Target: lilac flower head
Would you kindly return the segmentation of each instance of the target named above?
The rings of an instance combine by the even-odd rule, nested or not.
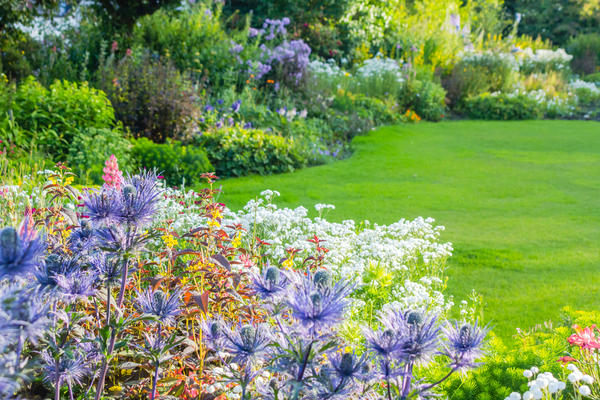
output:
[[[269,266],[262,275],[256,275],[252,277],[253,283],[253,288],[260,297],[264,299],[271,299],[282,294],[289,283],[288,278],[280,270],[280,269],[274,266]]]
[[[107,226],[118,223],[121,206],[118,198],[116,189],[109,187],[104,187],[100,190],[93,191],[89,190],[84,200],[84,205],[86,206],[90,221],[100,226]]]
[[[328,357],[330,364],[330,370],[341,379],[352,380],[369,380],[369,368],[366,353],[359,357],[355,354],[350,352],[345,352],[342,354],[336,353]]]
[[[48,255],[42,264],[38,267],[34,273],[37,282],[41,287],[41,289],[55,289],[58,285],[57,278],[59,275],[68,276],[77,271],[81,268],[79,258],[67,255],[62,252],[56,252]]]
[[[21,276],[34,271],[39,264],[40,258],[44,251],[45,247],[40,239],[34,237],[33,232],[29,230],[27,224],[24,224],[20,234],[14,227],[5,227],[0,232],[0,279],[5,278],[13,278],[17,276]]]
[[[213,318],[201,321],[200,326],[202,333],[203,340],[209,349],[216,350],[222,346],[222,342],[224,338],[223,332],[224,324],[222,320],[218,319],[211,319]]]
[[[482,349],[485,337],[489,329],[480,327],[476,321],[474,325],[466,323],[460,324],[456,322],[443,330],[448,340],[445,344],[445,353],[452,361],[451,366],[457,369],[464,369],[471,368],[477,365],[474,361],[483,355]]]
[[[61,275],[56,276],[56,282],[67,302],[72,303],[95,295],[94,284],[96,280],[96,277],[90,273],[85,271],[77,271],[67,276]]]
[[[52,356],[48,350],[44,350],[40,353],[44,366],[44,380],[49,383],[54,384],[58,381],[59,385],[66,384],[70,386],[75,384],[80,385],[83,379],[89,372],[81,355],[76,352],[65,352],[57,359]]]
[[[248,32],[248,36],[249,38],[253,38],[264,32],[261,30],[250,27]]]
[[[94,268],[100,279],[107,284],[114,285],[120,280],[123,268],[121,261],[116,257],[112,257],[110,254],[104,253],[99,255],[94,256],[91,261],[92,268]]]
[[[174,290],[169,296],[161,290],[150,291],[149,289],[141,293],[138,292],[137,301],[139,310],[144,313],[154,316],[160,324],[172,325],[174,322],[174,318],[181,313],[181,289]]]
[[[236,113],[237,112],[240,110],[241,104],[242,103],[241,100],[237,100],[232,104],[231,108],[232,112]]]
[[[155,172],[145,171],[137,175],[128,177],[125,181],[120,193],[121,209],[119,215],[121,221],[131,226],[136,226],[140,228],[151,222],[157,208],[160,193],[157,176]]]
[[[343,317],[343,313],[349,302],[346,297],[352,292],[353,288],[345,281],[341,281],[332,286],[326,286],[322,285],[321,281],[315,282],[314,275],[309,272],[305,278],[298,273],[296,273],[295,279],[297,283],[289,286],[287,298],[287,304],[290,308],[293,316],[308,334],[313,335],[320,333],[325,334],[327,329],[332,327],[341,321]]]
[[[239,325],[234,329],[223,329],[222,332],[224,338],[223,349],[234,356],[233,362],[238,363],[243,363],[260,357],[266,350],[270,343],[270,338],[265,327],[262,325],[253,326],[254,325]]]
[[[400,342],[400,346],[395,355],[400,361],[408,363],[415,363],[428,362],[435,353],[439,343],[438,340],[440,329],[437,325],[437,318],[434,316],[429,316],[419,311],[411,310],[406,311],[391,311],[379,318],[383,326],[389,327],[397,336]]]

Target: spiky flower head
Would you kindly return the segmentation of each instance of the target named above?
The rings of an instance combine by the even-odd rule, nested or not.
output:
[[[474,367],[477,365],[475,361],[483,355],[483,346],[485,337],[489,328],[479,326],[477,321],[472,325],[468,323],[460,323],[455,320],[454,324],[450,324],[443,329],[447,340],[444,353],[451,359],[451,366],[457,369],[466,369]]]
[[[253,288],[258,295],[263,299],[272,299],[280,297],[289,283],[287,276],[278,268],[274,266],[269,266],[262,275],[252,275]]]
[[[207,347],[213,350],[217,350],[221,348],[224,340],[224,336],[223,331],[226,328],[224,322],[220,319],[211,318],[201,321],[200,325],[202,332],[202,338],[205,343]]]
[[[66,384],[72,387],[74,384],[81,385],[83,379],[89,372],[82,355],[77,352],[62,352],[60,356],[55,357],[47,350],[43,350],[40,354],[44,369],[44,380],[51,384],[59,383],[59,385]]]
[[[68,303],[72,303],[89,298],[90,296],[94,296],[96,292],[94,287],[97,277],[89,272],[80,270],[68,275],[57,275],[56,278],[57,285],[65,299]]]
[[[181,313],[181,289],[175,290],[169,294],[166,293],[161,290],[153,290],[147,289],[146,291],[139,293],[138,291],[137,302],[138,309],[143,313],[150,315],[156,318],[159,323],[167,325],[171,325],[175,322],[175,317]]]
[[[351,380],[349,381],[358,380],[366,380],[370,379],[370,370],[366,353],[359,357],[355,353],[346,351],[342,353],[336,352],[328,357],[330,364],[329,368],[331,372],[341,379]]]
[[[106,284],[111,285],[117,284],[121,277],[123,269],[123,265],[119,258],[106,253],[102,253],[93,257],[91,260],[91,265],[100,280]]]
[[[5,227],[0,232],[0,279],[5,278],[14,278],[18,276],[22,276],[34,271],[39,264],[40,259],[46,247],[42,242],[28,226],[28,224],[24,224],[19,233],[14,227]]]
[[[111,226],[120,222],[120,215],[121,205],[119,201],[118,193],[116,189],[103,187],[101,190],[88,190],[84,199],[84,204],[87,209],[87,213],[90,220],[97,226]]]
[[[69,238],[68,248],[74,253],[79,253],[84,252],[94,247],[95,239],[94,230],[91,223],[88,219],[85,219],[80,221],[80,226],[73,230]]]
[[[233,355],[233,362],[238,363],[244,363],[261,357],[265,352],[270,343],[270,337],[266,328],[262,325],[258,325],[254,326],[249,324],[244,325],[240,324],[232,329],[222,329],[222,333],[224,338],[223,345],[223,350]]]
[[[349,303],[348,296],[353,290],[352,286],[347,282],[341,280],[332,286],[328,286],[320,279],[316,282],[312,273],[309,273],[305,276],[299,273],[292,273],[296,275],[293,280],[295,283],[289,287],[287,294],[287,304],[292,311],[292,315],[302,329],[311,336],[328,334],[331,329],[343,319],[343,313]]]
[[[36,344],[40,338],[44,336],[46,329],[49,324],[48,314],[49,306],[40,296],[35,295],[32,288],[26,286],[25,280],[0,286],[0,334],[3,338],[15,342],[19,334],[23,334],[31,343]]]
[[[34,273],[36,279],[41,289],[48,289],[53,290],[58,286],[57,277],[60,275],[65,276],[69,276],[77,271],[81,269],[81,261],[78,257],[68,255],[61,251],[57,251],[48,255],[42,264],[37,267]]]
[[[151,222],[153,217],[157,210],[158,202],[161,191],[158,182],[157,176],[155,172],[144,171],[139,174],[134,176],[129,176],[124,182],[120,194],[121,209],[119,216],[122,222],[130,226],[142,227]]]
[[[401,344],[399,349],[395,355],[400,361],[408,363],[425,363],[431,360],[436,351],[439,344],[439,337],[440,329],[438,325],[436,316],[430,315],[424,312],[416,310],[411,310],[403,311],[390,311],[380,317],[380,321],[382,325],[390,328],[397,336]]]

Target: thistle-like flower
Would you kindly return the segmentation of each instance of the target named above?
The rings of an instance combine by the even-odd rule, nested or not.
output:
[[[400,339],[401,345],[397,355],[400,360],[410,363],[427,363],[435,353],[439,343],[439,337],[440,329],[437,325],[437,318],[418,311],[409,310],[404,312],[394,312],[383,318],[382,322],[386,320],[393,326]]]
[[[114,285],[118,283],[121,277],[123,269],[123,265],[119,258],[113,256],[109,254],[104,253],[99,255],[94,256],[91,260],[91,265],[97,273],[102,282],[110,285]]]
[[[68,246],[74,253],[78,253],[86,251],[93,247],[95,243],[95,238],[94,231],[89,220],[82,220],[79,227],[73,230],[69,237],[69,241]]]
[[[37,267],[34,273],[36,280],[42,289],[53,289],[57,287],[57,277],[60,275],[65,276],[69,276],[77,271],[81,269],[80,261],[79,258],[70,256],[61,252],[49,254],[43,263]]]
[[[174,323],[175,317],[181,313],[181,289],[174,290],[169,296],[161,290],[152,291],[149,289],[141,293],[138,292],[137,300],[138,308],[142,313],[150,315],[156,318],[159,323],[167,325],[171,325]]]
[[[262,325],[252,326],[254,325],[239,325],[233,329],[223,329],[222,332],[224,338],[223,345],[223,349],[234,356],[232,361],[236,363],[245,363],[249,361],[258,358],[263,355],[270,343],[270,338],[265,327]]]
[[[340,379],[343,379],[348,381],[363,380],[368,380],[371,376],[366,353],[359,357],[355,354],[350,352],[344,352],[343,354],[335,353],[329,356],[330,365],[329,370]]]
[[[86,299],[91,296],[95,296],[95,291],[94,284],[97,277],[86,271],[77,271],[69,275],[57,275],[56,278],[57,285],[64,296],[65,300],[70,303],[73,303],[79,300]]]
[[[17,276],[22,276],[35,270],[45,249],[45,247],[39,238],[36,238],[29,229],[26,223],[19,234],[14,227],[6,227],[0,231],[0,279],[5,278],[13,278]]]
[[[86,206],[89,219],[97,226],[110,226],[120,222],[121,205],[119,199],[117,190],[113,188],[102,188],[102,190],[88,191],[87,195],[84,199],[84,205]]]
[[[120,220],[130,226],[135,226],[140,228],[151,222],[157,208],[160,192],[156,173],[145,171],[138,175],[130,176],[125,180],[120,193],[120,201],[121,205],[119,213]]]
[[[253,284],[253,288],[258,295],[263,299],[274,299],[283,293],[289,283],[289,281],[285,274],[276,267],[272,266],[267,268],[262,275],[256,275],[252,276]]]
[[[80,385],[83,379],[89,372],[81,355],[77,352],[63,352],[60,357],[56,358],[53,357],[48,350],[43,350],[40,354],[44,367],[44,380],[49,383],[54,384],[58,383],[59,385],[66,384],[70,386],[75,384]]]
[[[25,287],[20,283],[15,283],[5,286],[0,286],[0,303],[2,306],[0,309],[0,331],[3,338],[10,337],[13,342],[20,332],[29,340],[34,344],[43,336],[49,323],[48,314],[48,304]]]
[[[213,350],[217,350],[221,348],[225,339],[223,332],[222,330],[226,328],[224,322],[220,319],[216,319],[212,318],[201,321],[200,325],[202,332],[202,337],[207,347]]]
[[[456,322],[444,328],[444,332],[447,338],[444,354],[448,356],[451,360],[451,367],[458,369],[466,369],[475,367],[477,365],[475,361],[483,355],[482,346],[483,348],[484,339],[487,334],[488,328],[478,326],[478,321],[473,325],[466,323],[460,324]]]
[[[307,333],[312,336],[319,334],[327,334],[327,330],[341,321],[343,317],[343,313],[349,302],[347,297],[353,290],[351,286],[345,281],[340,281],[333,285],[324,283],[323,276],[316,280],[317,275],[309,273],[304,277],[297,273],[294,281],[299,282],[289,286],[287,297],[287,304],[290,308],[293,316]]]

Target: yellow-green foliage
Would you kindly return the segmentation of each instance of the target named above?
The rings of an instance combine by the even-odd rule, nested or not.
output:
[[[542,371],[551,371],[555,377],[564,377],[566,368],[558,361],[559,357],[564,356],[569,349],[567,339],[573,332],[572,325],[577,324],[583,327],[591,325],[600,321],[600,312],[592,312],[574,311],[565,307],[563,317],[556,323],[548,322],[534,327],[528,331],[523,331],[516,335],[513,343],[503,343],[499,338],[494,337],[490,340],[488,354],[480,368],[465,376],[455,375],[442,385],[442,391],[447,395],[449,400],[464,400],[503,399],[514,391],[523,392],[527,390],[527,380],[523,375],[524,370],[536,366]],[[443,376],[443,370],[432,372],[438,376]]]

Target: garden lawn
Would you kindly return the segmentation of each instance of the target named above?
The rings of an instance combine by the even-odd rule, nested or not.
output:
[[[402,218],[430,216],[447,228],[441,239],[452,242],[455,250],[450,261],[448,291],[457,301],[467,297],[473,288],[484,297],[484,320],[491,323],[496,333],[506,339],[515,333],[515,328],[528,328],[549,319],[557,319],[563,306],[586,310],[600,308],[600,147],[600,124],[596,122],[562,121],[488,122],[462,122],[426,123],[383,128],[354,140],[355,152],[349,159],[277,176],[254,176],[223,181],[223,201],[235,210],[267,188],[280,191],[279,206],[311,208],[316,203],[333,203],[337,208],[326,216],[330,220],[355,219],[387,224]]]

